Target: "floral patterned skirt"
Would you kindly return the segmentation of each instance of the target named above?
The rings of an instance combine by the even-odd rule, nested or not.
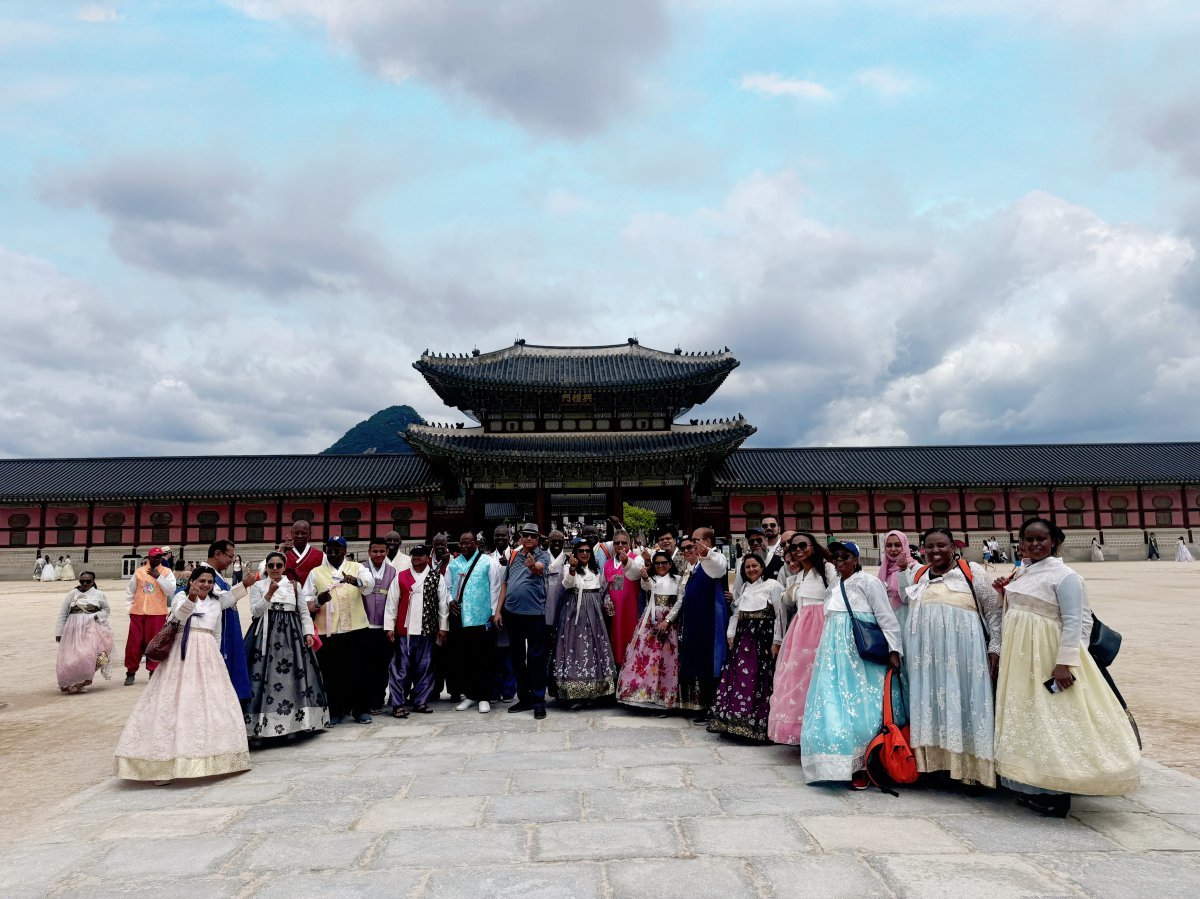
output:
[[[1080,664],[1071,668],[1077,681],[1067,690],[1052,695],[1043,685],[1056,664],[1061,630],[1060,620],[1010,604],[1004,618],[1000,668],[996,702],[995,735],[996,770],[1005,785],[1026,793],[1031,788],[1088,795],[1125,795],[1137,789],[1140,777],[1140,752],[1127,716],[1085,646],[1080,653]]]
[[[775,659],[772,654],[775,619],[774,611],[769,605],[766,609],[740,613],[733,647],[724,664],[708,727],[709,732],[731,734],[762,742],[769,742],[767,731],[775,669]]]
[[[552,694],[560,699],[593,699],[611,695],[615,692],[617,671],[601,604],[600,591],[584,591],[568,590],[563,597],[550,686]]]
[[[824,625],[824,603],[816,602],[803,606],[793,619],[782,644],[776,664],[768,725],[768,736],[771,741],[782,744],[799,745],[806,699],[811,681],[816,656]]]
[[[329,718],[327,698],[321,671],[313,649],[305,646],[300,616],[294,609],[271,606],[266,613],[253,621],[245,640],[252,693],[246,704],[244,719],[247,734],[253,738],[280,737],[288,734],[317,730],[327,726]]]
[[[672,627],[665,637],[660,637],[655,629],[671,610],[671,605],[652,602],[639,622],[625,653],[625,662],[618,679],[617,700],[623,704],[641,707],[673,709],[679,706],[680,694],[678,644],[678,631]]]
[[[882,724],[882,689],[886,666],[861,659],[853,638],[850,616],[847,612],[833,611],[827,613],[806,701],[801,737],[801,762],[806,782],[849,782],[857,771],[862,769],[866,746],[880,731]],[[874,615],[855,613],[860,620],[874,621]]]
[[[920,772],[947,771],[954,780],[969,780],[992,788],[996,785],[993,744],[994,701],[985,642],[977,611],[946,603],[924,601],[910,617],[904,636],[910,710],[910,742]]]

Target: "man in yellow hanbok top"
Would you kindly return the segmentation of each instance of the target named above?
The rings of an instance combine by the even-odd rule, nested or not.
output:
[[[374,582],[369,570],[356,562],[346,559],[347,543],[342,536],[327,538],[325,560],[311,571],[304,585],[302,595],[313,616],[314,627],[322,642],[317,655],[324,678],[329,707],[329,726],[336,726],[348,714],[360,723],[371,723],[369,678],[366,666],[369,653],[369,624],[362,596],[372,590]]]

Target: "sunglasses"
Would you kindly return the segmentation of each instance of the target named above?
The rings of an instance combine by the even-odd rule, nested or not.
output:
[[[831,556],[834,561],[849,561],[855,558],[852,554],[839,553]]]
[[[657,566],[668,566],[672,564],[670,561],[660,560],[653,563]]]
[[[268,570],[277,570],[285,568],[285,565],[282,563],[273,563],[265,565]]]
[[[590,548],[582,547],[575,551],[577,555],[587,555],[591,554]]]
[[[807,542],[798,542],[790,544],[790,550],[797,551],[809,548],[810,544]]]

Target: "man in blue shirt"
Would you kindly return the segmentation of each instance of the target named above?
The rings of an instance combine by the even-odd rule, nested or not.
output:
[[[545,718],[545,693],[547,637],[545,625],[546,575],[552,561],[550,555],[540,547],[540,531],[536,524],[524,524],[520,532],[520,549],[509,565],[504,568],[500,591],[499,611],[495,623],[507,632],[510,653],[518,687],[518,702],[509,707],[509,712],[519,712],[533,709],[535,719]]]

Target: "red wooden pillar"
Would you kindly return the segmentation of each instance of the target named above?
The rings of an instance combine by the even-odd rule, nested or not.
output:
[[[89,555],[93,540],[93,532],[95,505],[94,501],[88,501],[87,524],[85,543],[83,561],[86,564],[89,560]],[[1186,504],[1185,506],[1185,516],[1186,514]]]
[[[551,529],[550,515],[549,494],[547,488],[541,485],[541,481],[536,489],[535,500],[535,513],[536,523],[543,533],[547,533]]]
[[[135,501],[135,516],[133,538],[133,547],[135,553],[140,553],[142,524],[141,514],[142,510],[141,500]]]

